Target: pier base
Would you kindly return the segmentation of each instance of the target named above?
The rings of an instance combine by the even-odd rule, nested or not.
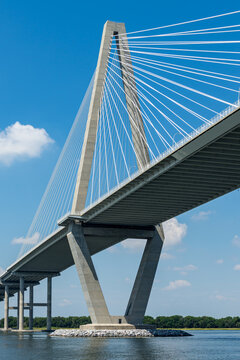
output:
[[[84,331],[85,330],[126,330],[141,329],[145,329],[149,330],[149,329],[153,330],[157,328],[156,327],[155,325],[142,324],[136,325],[125,323],[121,324],[91,324],[81,325],[79,328]]]
[[[134,325],[130,324],[85,324],[87,325],[82,325],[79,327],[81,331],[82,330],[129,330],[137,328]]]

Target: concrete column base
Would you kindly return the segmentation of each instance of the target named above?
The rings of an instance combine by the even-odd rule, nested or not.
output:
[[[88,330],[123,330],[142,329],[156,329],[156,326],[152,325],[143,324],[135,325],[126,323],[124,324],[90,324],[82,325],[79,327],[81,331]]]

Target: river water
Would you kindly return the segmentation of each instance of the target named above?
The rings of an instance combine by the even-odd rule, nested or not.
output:
[[[72,338],[50,337],[44,333],[23,334],[13,333],[4,334],[0,331],[0,360],[87,360],[117,360],[124,359],[139,360],[143,359],[152,360],[158,359],[167,360],[240,360],[240,331],[222,330],[213,331],[189,331],[195,336],[189,337],[165,338]]]

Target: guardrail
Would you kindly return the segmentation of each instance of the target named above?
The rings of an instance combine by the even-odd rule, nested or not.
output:
[[[130,182],[140,174],[144,172],[149,168],[157,163],[193,139],[198,136],[211,127],[222,120],[227,116],[233,112],[240,108],[240,99],[219,113],[209,120],[207,124],[202,125],[193,131],[187,136],[177,142],[167,150],[162,153],[161,155],[154,159],[146,166],[142,169],[136,171],[128,178],[124,180],[108,192],[103,195],[98,199],[92,203],[87,206],[84,210],[87,211],[92,208],[105,199],[110,195],[116,191],[121,187]]]
[[[158,161],[165,157],[185,144],[208,129],[212,126],[214,125],[236,110],[240,107],[240,99],[237,100],[239,101],[237,101],[210,119],[208,123],[202,125],[190,133],[184,138],[176,143],[163,153],[157,158],[157,162]],[[154,162],[155,164],[155,159]]]

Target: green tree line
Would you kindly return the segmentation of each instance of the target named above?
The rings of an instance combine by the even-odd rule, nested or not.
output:
[[[196,317],[192,316],[188,316],[184,317],[179,315],[172,316],[159,316],[155,318],[149,316],[145,316],[144,321],[145,324],[152,324],[157,326],[157,328],[240,328],[240,317],[228,317],[217,319],[207,316]]]
[[[52,327],[63,328],[77,328],[81,325],[91,323],[91,320],[89,316],[83,316],[79,317],[75,316],[66,317],[62,317],[58,316],[60,317],[53,317],[52,320]],[[47,324],[46,323],[46,317],[35,317],[33,321],[33,326],[36,328],[45,328]],[[15,317],[10,316],[9,319],[9,327],[12,328],[16,328],[17,326],[17,318]],[[28,317],[24,317],[24,326],[27,327],[29,326],[29,319]],[[0,327],[4,327],[4,319],[0,319]]]
[[[240,328],[240,317],[228,317],[217,319],[207,316],[196,317],[190,316],[185,317],[178,315],[173,316],[159,316],[155,318],[148,316],[144,316],[144,323],[149,324],[156,325],[157,328]],[[52,317],[52,327],[61,328],[77,328],[82,325],[92,322],[89,316],[84,316],[78,317],[76,316],[62,317]],[[35,328],[46,328],[46,317],[35,317],[33,323]],[[17,328],[17,317],[9,317],[9,328]],[[27,328],[29,324],[28,317],[24,317],[24,324]],[[0,327],[4,327],[4,321],[2,318],[0,321]]]

